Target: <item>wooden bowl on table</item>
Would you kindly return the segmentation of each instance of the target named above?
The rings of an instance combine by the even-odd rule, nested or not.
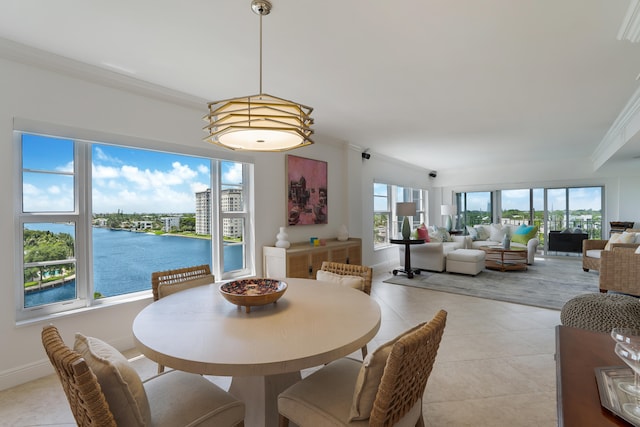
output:
[[[252,279],[243,279],[221,284],[219,288],[220,292],[225,299],[232,303],[245,308],[246,313],[250,313],[250,307],[255,306],[261,306],[276,302],[285,292],[287,288],[287,284],[282,281],[274,279],[254,278]]]

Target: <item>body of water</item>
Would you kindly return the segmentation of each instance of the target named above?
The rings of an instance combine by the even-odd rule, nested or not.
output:
[[[93,228],[93,248],[94,290],[105,296],[112,296],[150,289],[152,272],[205,264],[211,265],[210,240],[175,236],[111,230],[102,228]],[[70,300],[76,298],[75,280],[59,287],[25,294],[25,306],[30,307],[60,301]],[[243,268],[242,245],[225,245],[224,268],[226,272]],[[58,224],[53,227],[49,223],[41,227],[28,225],[30,229],[48,229],[55,233],[65,232],[73,235],[73,226]]]

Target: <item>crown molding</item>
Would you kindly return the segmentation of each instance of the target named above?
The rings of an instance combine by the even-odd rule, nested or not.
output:
[[[141,80],[136,78],[92,65],[6,39],[0,37],[0,57],[27,65],[33,66],[93,83],[133,93],[190,108],[203,109],[207,102],[205,99]]]
[[[613,154],[623,147],[628,140],[634,135],[628,135],[632,122],[637,121],[640,117],[640,86],[634,93],[605,135],[592,154],[591,157],[595,170],[599,169]]]
[[[631,0],[626,14],[617,36],[617,40],[628,40],[631,42],[640,42],[640,0]]]

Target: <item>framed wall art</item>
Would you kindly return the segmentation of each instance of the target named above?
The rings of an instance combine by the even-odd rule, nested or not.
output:
[[[327,187],[327,162],[300,157],[292,155],[286,155],[287,194],[287,213],[289,226],[319,224],[328,224]]]

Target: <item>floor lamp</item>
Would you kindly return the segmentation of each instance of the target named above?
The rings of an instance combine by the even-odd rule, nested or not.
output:
[[[441,215],[446,216],[445,221],[445,227],[447,231],[451,231],[452,227],[452,215],[456,214],[456,206],[454,205],[441,205]]]
[[[396,204],[396,216],[404,216],[402,228],[402,236],[404,240],[409,240],[411,233],[411,229],[408,218],[415,216],[416,212],[416,202],[400,202]]]

